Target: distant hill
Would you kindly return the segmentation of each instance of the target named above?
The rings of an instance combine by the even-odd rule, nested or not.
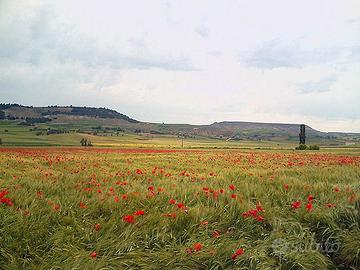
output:
[[[126,132],[141,134],[164,135],[173,135],[181,137],[200,137],[227,140],[276,141],[298,141],[299,128],[299,124],[264,123],[231,121],[217,122],[207,125],[173,124],[141,122],[117,111],[105,108],[82,107],[76,106],[54,106],[40,107],[24,106],[17,104],[0,104],[0,119],[13,121],[17,121],[21,125],[35,126],[34,130],[38,129],[42,129],[42,133],[48,134],[70,132],[82,132],[104,136],[115,133]],[[342,145],[356,143],[360,143],[360,134],[354,133],[331,133],[321,132],[306,125],[306,131],[307,139],[315,143],[331,145]],[[47,131],[44,133],[44,126],[47,126]]]
[[[138,123],[138,121],[131,118],[114,110],[109,109],[105,108],[81,107],[71,106],[56,106],[40,107],[24,106],[17,104],[0,104],[0,117],[11,120],[20,119],[27,120],[31,119],[35,119],[34,122],[42,120],[42,121],[46,122],[45,118],[46,119],[50,119],[55,116],[62,115],[77,116],[81,116],[99,118],[117,119],[124,120],[131,123]]]

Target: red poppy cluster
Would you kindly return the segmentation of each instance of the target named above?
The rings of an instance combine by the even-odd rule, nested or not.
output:
[[[3,189],[5,190],[0,191],[0,203],[2,204],[6,204],[7,206],[11,206],[13,205],[13,201],[8,197],[4,197],[8,194],[9,194],[8,190],[7,189]]]
[[[311,212],[313,209],[313,204],[314,196],[310,195],[307,197],[307,201],[306,208],[308,212]],[[301,201],[294,201],[291,205],[292,208],[295,209],[299,209],[301,207],[302,203]]]
[[[204,187],[202,188],[206,196],[209,197],[210,197],[212,193],[212,195],[214,199],[218,199],[218,198],[220,194],[224,194],[224,189],[221,189],[217,191],[209,188],[208,187]]]
[[[145,215],[145,211],[143,210],[138,210],[132,215],[127,215],[123,216],[123,221],[131,224],[136,222],[135,216],[136,217],[137,216],[141,216]]]
[[[170,205],[176,205],[178,209],[184,209],[185,211],[186,207],[185,204],[181,203],[176,203],[178,202],[174,199],[170,199],[169,202]]]
[[[257,221],[261,222],[264,221],[264,217],[258,213],[265,211],[264,210],[260,203],[257,203],[257,205],[255,209],[252,209],[245,212],[241,215],[245,218],[249,218],[250,217]]]

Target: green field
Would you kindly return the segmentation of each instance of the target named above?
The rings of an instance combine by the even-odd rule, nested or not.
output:
[[[329,269],[354,270],[360,268],[360,152],[338,149],[313,153],[295,152],[290,150],[206,150],[87,148],[7,148],[1,147],[0,155],[0,269],[18,269],[284,269]]]
[[[90,135],[85,133],[73,132],[61,134],[44,135],[36,136],[36,130],[29,131],[34,127],[22,126],[17,122],[11,121],[0,121],[0,135],[4,146],[79,146],[81,138],[88,138],[96,147],[140,147],[182,148],[182,139],[172,135],[165,135],[143,134],[139,135],[134,133],[128,133],[122,132],[117,135],[113,134]],[[273,147],[278,148],[284,148],[295,147],[295,143],[283,142],[249,141],[229,141],[200,137],[198,138],[188,138],[184,139],[184,148],[254,148],[258,147],[265,148]],[[91,122],[80,122],[82,123],[65,125],[67,130],[88,129],[97,125]],[[38,125],[38,129],[57,128],[64,128],[64,125]]]
[[[38,124],[36,127],[19,125],[19,121],[0,121],[0,137],[4,146],[79,146],[81,138],[86,138],[92,142],[95,147],[110,147],[131,148],[135,147],[156,148],[186,148],[233,148],[242,149],[246,148],[279,149],[293,149],[297,146],[297,141],[266,141],[244,140],[230,140],[214,139],[203,137],[197,137],[181,139],[173,135],[147,134],[138,134],[131,132],[106,132],[95,135],[90,133],[99,123],[95,121],[77,121],[79,120],[65,124],[55,123],[44,125]],[[66,130],[69,133],[45,135],[35,135],[40,130],[47,130],[50,129]],[[324,141],[314,140],[309,142],[311,144],[319,144],[326,148],[333,148],[332,142],[336,145],[337,141],[322,142]],[[360,148],[360,143],[354,143],[345,148]],[[337,145],[336,147],[345,147]]]

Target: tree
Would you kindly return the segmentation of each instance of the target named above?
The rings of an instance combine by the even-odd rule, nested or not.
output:
[[[0,110],[0,119],[5,119],[6,118],[5,113],[4,111]]]
[[[2,139],[0,137],[0,145],[2,145]]]
[[[80,142],[81,146],[86,146],[87,140],[83,138],[82,138]]]
[[[91,147],[89,146],[93,146],[92,142],[89,140],[85,138],[82,138],[80,141],[81,146],[86,146],[84,147],[88,146]]]

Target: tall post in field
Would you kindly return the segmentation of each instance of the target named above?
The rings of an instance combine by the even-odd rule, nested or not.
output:
[[[305,129],[305,125],[303,124],[301,124],[300,127],[299,142],[301,146],[301,144],[305,145],[306,140]]]

